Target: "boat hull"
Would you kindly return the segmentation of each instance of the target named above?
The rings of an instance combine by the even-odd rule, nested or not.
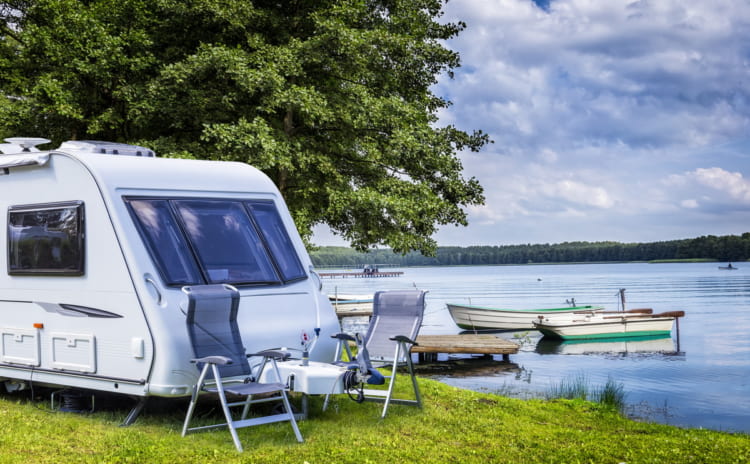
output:
[[[618,317],[607,317],[595,316],[593,317],[567,320],[546,320],[542,322],[535,322],[536,329],[546,336],[566,340],[601,339],[616,337],[643,337],[670,336],[676,317],[641,316],[637,317],[628,316]]]
[[[577,312],[585,312],[602,311],[604,307],[591,305],[559,308],[535,309],[502,309],[487,307],[454,304],[448,303],[447,307],[451,316],[458,327],[467,330],[513,330],[534,329],[533,321],[538,320],[540,316],[547,318],[559,315],[572,315]]]

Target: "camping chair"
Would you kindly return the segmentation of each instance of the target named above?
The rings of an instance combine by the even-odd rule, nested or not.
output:
[[[243,450],[236,431],[237,428],[283,421],[290,421],[298,442],[303,441],[287,396],[287,386],[281,383],[257,383],[267,362],[276,370],[276,378],[281,380],[276,361],[288,358],[288,353],[276,350],[268,350],[253,354],[245,354],[237,323],[239,291],[230,285],[219,284],[184,287],[183,292],[188,296],[187,326],[195,357],[192,362],[196,363],[201,372],[194,388],[182,431],[182,437],[192,431],[228,426],[238,452]],[[217,393],[226,421],[218,424],[189,428],[190,422],[201,392]],[[284,412],[263,417],[246,418],[251,404],[280,400],[284,407]],[[248,357],[261,357],[262,361],[257,372],[253,375]],[[244,406],[239,420],[233,419],[229,407]],[[227,403],[226,393],[244,397],[244,401]],[[257,399],[253,399],[253,395],[262,395]]]
[[[421,397],[414,371],[410,350],[412,346],[417,345],[416,340],[423,318],[426,291],[418,290],[400,290],[396,291],[381,291],[374,294],[373,313],[367,332],[363,339],[358,333],[355,337],[345,334],[336,334],[331,337],[338,339],[337,358],[333,363],[348,367],[352,373],[345,380],[345,385],[350,394],[353,389],[360,388],[355,401],[371,401],[384,402],[381,418],[385,417],[390,403],[422,406]],[[407,364],[413,387],[414,399],[394,398],[393,393],[397,375],[397,366]],[[386,379],[390,379],[387,390],[364,389],[364,384],[384,384]],[[391,376],[384,376],[377,371],[373,363],[381,367],[391,365]],[[348,342],[353,340],[357,342],[358,350],[356,358],[352,356]],[[340,361],[342,345],[347,354],[349,361]],[[325,411],[329,398],[327,397],[323,407]]]

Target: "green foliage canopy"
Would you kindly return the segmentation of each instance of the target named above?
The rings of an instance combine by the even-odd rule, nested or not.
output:
[[[295,1],[193,0],[13,0],[0,3],[0,135],[43,135],[57,142],[70,139],[99,139],[143,144],[163,155],[237,161],[253,164],[271,177],[282,192],[303,238],[309,241],[314,225],[325,223],[359,250],[382,244],[402,253],[415,249],[430,254],[437,247],[431,236],[441,224],[468,224],[464,207],[484,202],[482,187],[475,178],[465,179],[457,153],[464,150],[478,151],[489,141],[485,133],[437,126],[437,113],[451,103],[430,91],[441,75],[452,76],[460,57],[442,44],[465,28],[465,24],[440,22],[444,0],[299,0]]]

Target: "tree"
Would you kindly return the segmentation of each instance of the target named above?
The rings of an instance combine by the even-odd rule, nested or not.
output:
[[[383,244],[400,253],[414,250],[433,254],[436,244],[431,237],[440,224],[468,224],[464,207],[483,203],[483,190],[475,178],[464,179],[457,152],[480,149],[490,141],[480,130],[468,133],[451,126],[438,127],[437,112],[451,104],[430,90],[440,76],[451,77],[460,57],[442,44],[465,28],[463,23],[439,23],[444,0],[300,0],[296,1],[196,0],[18,0],[3,3],[4,23],[0,40],[0,89],[6,97],[0,104],[0,133],[44,135],[55,140],[93,138],[137,143],[151,147],[163,155],[247,162],[268,173],[282,192],[303,238],[309,241],[314,225],[326,224],[360,250]]]

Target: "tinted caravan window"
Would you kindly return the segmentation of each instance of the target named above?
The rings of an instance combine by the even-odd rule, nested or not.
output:
[[[180,284],[184,285],[200,283],[202,279],[200,272],[190,252],[189,246],[181,231],[180,227],[171,212],[171,208],[167,200],[132,200],[128,203],[149,251],[165,280],[171,284]]]
[[[171,198],[126,198],[131,214],[156,265],[167,284],[176,285],[211,283],[228,283],[238,285],[275,285],[307,277],[291,241],[272,202],[244,202],[240,200]]]
[[[247,202],[247,205],[250,209],[253,217],[261,230],[274,257],[284,280],[288,281],[303,278],[305,273],[290,239],[278,213],[272,202],[256,202]]]
[[[174,202],[188,237],[195,251],[201,266],[206,274],[207,281],[211,283],[274,283],[280,281],[269,254],[248,214],[240,202],[200,200],[181,200]]]
[[[84,275],[84,211],[83,202],[67,202],[53,204],[12,206],[8,212],[8,273],[12,275]]]

